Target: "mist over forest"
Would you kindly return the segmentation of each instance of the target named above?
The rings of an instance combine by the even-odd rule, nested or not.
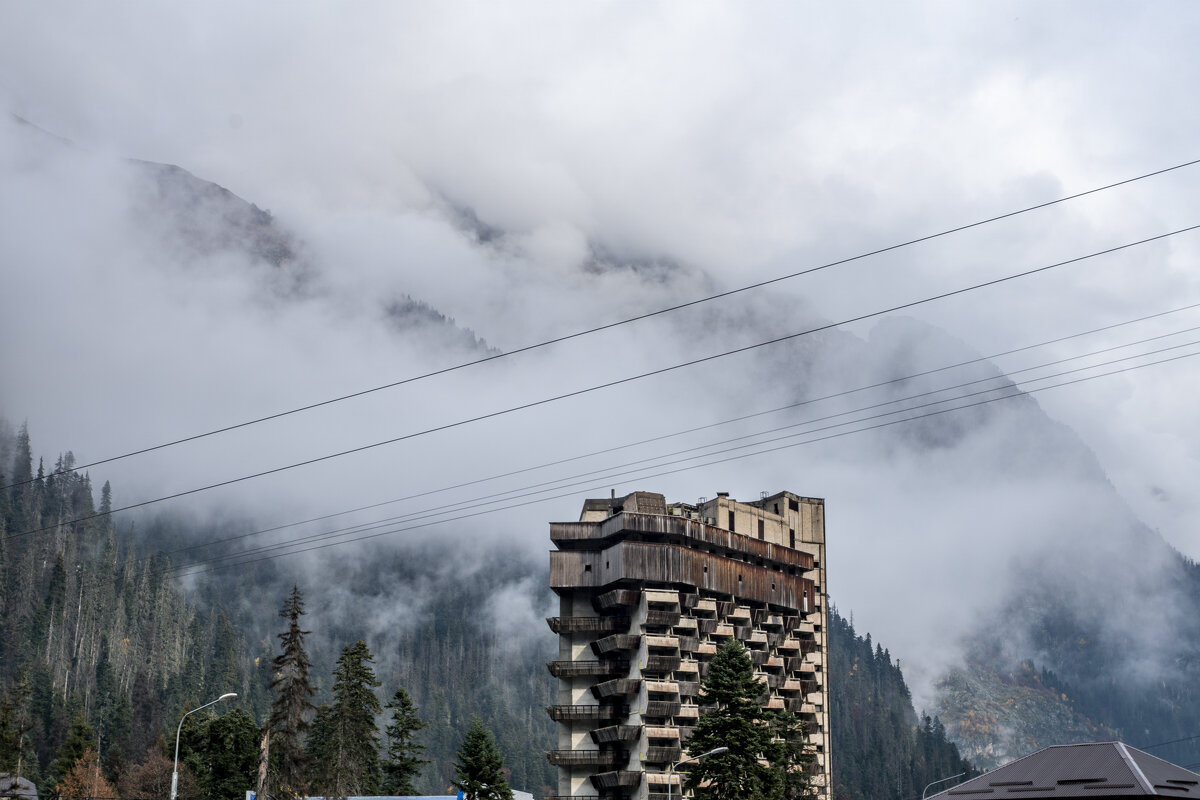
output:
[[[18,3],[0,29],[0,342],[0,465],[4,526],[3,689],[13,690],[24,669],[43,780],[79,714],[101,731],[126,730],[129,759],[151,752],[180,710],[236,682],[248,725],[262,723],[282,601],[294,585],[304,591],[318,697],[327,698],[338,651],[361,638],[372,650],[382,698],[404,685],[430,723],[425,790],[444,790],[454,750],[473,712],[493,726],[518,788],[552,784],[545,758],[554,597],[547,587],[548,522],[576,518],[583,498],[648,489],[687,502],[723,491],[746,501],[779,489],[826,499],[829,594],[838,607],[844,693],[836,700],[834,769],[845,797],[907,797],[962,758],[986,769],[1051,743],[1116,738],[1152,751],[1186,766],[1200,762],[1196,741],[1200,530],[1197,305],[1194,223],[1194,15],[1103,6],[1088,18],[1027,3],[838,13],[779,9],[778,18],[721,7],[640,11],[620,3],[568,13],[533,4],[507,16],[477,6],[464,22],[407,7],[311,18],[214,5],[210,16],[116,5],[59,19]],[[866,741],[901,719],[900,743],[873,762]],[[127,30],[177,30],[172,58]],[[1047,202],[1166,169],[1158,174],[1043,207]],[[229,59],[211,59],[210,42],[230,36]],[[1168,70],[1139,41],[1180,56]],[[86,87],[55,63],[91,76]]]

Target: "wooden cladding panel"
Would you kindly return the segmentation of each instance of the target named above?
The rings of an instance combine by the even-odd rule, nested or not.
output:
[[[622,580],[685,584],[762,603],[771,603],[803,611],[815,610],[814,582],[805,578],[677,545],[622,541],[600,551],[551,551],[550,586],[555,589],[600,588]]]
[[[590,549],[603,546],[606,541],[650,536],[689,539],[692,546],[715,548],[734,553],[740,553],[804,570],[814,568],[814,559],[812,554],[705,524],[700,521],[666,515],[644,514],[625,512],[614,516],[602,522],[574,523],[551,523],[551,539],[560,549],[571,550]]]

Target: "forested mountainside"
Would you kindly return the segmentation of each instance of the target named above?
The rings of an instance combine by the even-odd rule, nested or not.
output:
[[[249,772],[256,743],[246,726],[263,724],[270,709],[271,662],[285,625],[276,612],[286,596],[287,571],[275,562],[260,562],[250,574],[207,573],[185,594],[160,548],[213,534],[178,521],[157,521],[138,531],[101,516],[82,522],[69,522],[112,507],[112,491],[106,485],[96,505],[88,477],[71,470],[72,455],[62,455],[53,471],[34,468],[29,433],[24,429],[0,437],[4,491],[0,503],[5,533],[0,551],[0,675],[5,699],[0,726],[23,725],[21,770],[48,791],[87,742],[99,748],[102,770],[114,786],[130,786],[130,776],[161,765],[180,714],[228,691],[239,692],[235,709],[199,715],[209,727],[184,731],[184,761],[201,767],[196,755],[206,736],[239,741],[237,768]],[[541,794],[554,784],[554,772],[543,756],[555,733],[543,707],[553,698],[553,682],[543,663],[553,659],[554,637],[535,614],[517,615],[518,624],[496,618],[498,591],[520,606],[514,585],[550,603],[543,567],[511,553],[491,552],[486,571],[459,574],[444,567],[455,556],[444,544],[401,545],[354,563],[331,561],[324,584],[306,587],[312,602],[302,622],[309,635],[316,704],[329,699],[333,663],[342,647],[362,637],[374,650],[381,700],[405,687],[428,726],[421,735],[429,762],[416,784],[419,791],[441,792],[449,785],[456,751],[472,715],[479,714],[496,737],[514,786]],[[888,653],[834,612],[831,616],[831,677],[836,779],[840,798],[909,797],[929,780],[966,768],[936,721],[916,716],[901,672]],[[406,586],[424,599],[383,609],[332,603],[329,588],[354,584],[363,597],[383,593],[383,583]],[[237,783],[236,774],[221,777],[225,790]]]

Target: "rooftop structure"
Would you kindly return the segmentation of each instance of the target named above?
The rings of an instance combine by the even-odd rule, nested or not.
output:
[[[710,660],[721,643],[733,636],[745,645],[766,688],[764,706],[796,713],[808,726],[809,742],[818,756],[813,777],[821,799],[831,796],[826,640],[824,501],[784,492],[741,503],[723,493],[691,503],[667,503],[663,495],[637,491],[624,497],[586,500],[578,522],[551,523],[550,585],[560,598],[560,615],[547,621],[559,638],[559,658],[547,665],[559,682],[557,703],[547,711],[558,724],[558,744],[547,758],[558,767],[558,787],[553,799],[660,800],[681,796],[681,774],[670,767],[685,758],[686,743],[701,712],[696,699]]]
[[[1149,796],[1200,797],[1200,775],[1119,742],[1051,746],[930,797],[945,800],[996,799],[1006,797],[1033,800],[1040,798],[1143,798]]]

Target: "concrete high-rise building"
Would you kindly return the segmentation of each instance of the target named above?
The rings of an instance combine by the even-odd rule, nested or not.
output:
[[[700,714],[697,696],[709,662],[721,643],[733,636],[745,645],[766,688],[765,706],[791,711],[805,721],[817,761],[813,780],[821,800],[831,797],[828,683],[826,679],[826,625],[824,501],[783,492],[751,502],[736,502],[725,493],[693,503],[667,503],[661,494],[636,492],[624,497],[586,500],[578,522],[551,523],[550,586],[559,595],[560,613],[547,621],[559,638],[559,657],[547,666],[559,680],[558,699],[547,711],[558,724],[558,743],[547,759],[559,768],[556,799],[662,800],[681,797],[680,775],[670,767],[686,757],[686,743]]]

